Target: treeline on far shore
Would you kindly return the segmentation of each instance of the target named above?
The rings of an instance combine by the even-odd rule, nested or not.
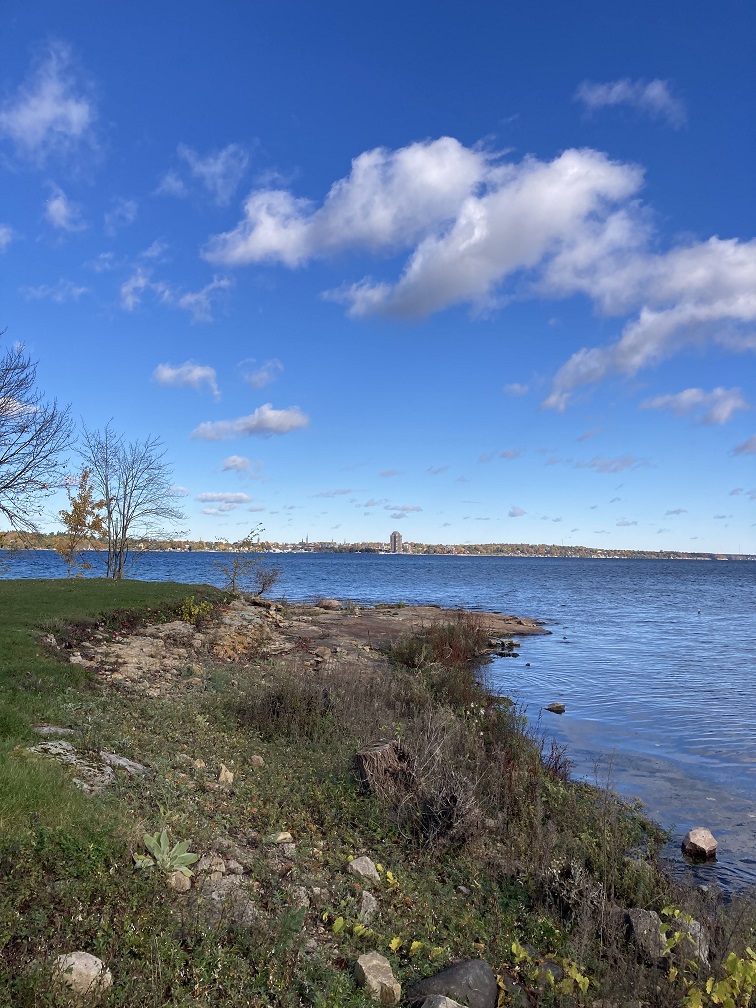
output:
[[[431,544],[404,541],[402,553],[410,555],[456,555],[525,557],[662,559],[723,560],[756,560],[756,554],[746,554],[678,551],[672,550],[637,550],[602,548],[574,545],[503,543],[463,544]],[[387,544],[382,542],[337,543],[332,541],[287,543],[260,540],[254,549],[259,552],[368,553],[390,553]],[[156,539],[135,539],[132,549],[155,551],[235,551],[242,544],[219,540]],[[0,534],[2,548],[10,549],[57,549],[63,540],[63,533],[20,532],[9,531]],[[103,548],[103,543],[91,540],[82,548],[95,550]]]

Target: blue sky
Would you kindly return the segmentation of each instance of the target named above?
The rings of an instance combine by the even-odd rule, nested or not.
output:
[[[237,539],[259,521],[271,539],[387,540],[392,528],[423,542],[554,542],[630,548],[756,552],[756,288],[753,7],[745,2],[678,3],[381,3],[175,4],[27,3],[5,0],[0,55],[0,275],[5,341],[22,341],[39,364],[39,384],[93,428],[112,422],[132,439],[159,434],[165,443],[191,536]]]

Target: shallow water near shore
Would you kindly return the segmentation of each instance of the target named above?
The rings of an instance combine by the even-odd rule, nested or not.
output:
[[[756,886],[756,563],[743,562],[368,555],[364,554],[276,554],[266,559],[283,571],[274,593],[294,601],[333,597],[365,604],[402,601],[511,613],[543,620],[552,635],[523,639],[518,659],[497,659],[485,670],[493,688],[519,702],[545,732],[567,745],[576,776],[610,786],[627,797],[640,797],[648,814],[673,832],[668,855],[675,872],[699,884],[716,883],[729,892]],[[141,579],[221,583],[212,553],[164,553],[142,554],[130,575]],[[56,554],[44,551],[10,553],[0,577],[61,577],[66,570]],[[700,867],[687,866],[679,852],[680,838],[690,827],[708,825],[720,842],[718,862]],[[562,717],[541,710],[552,701],[563,701],[567,709]]]

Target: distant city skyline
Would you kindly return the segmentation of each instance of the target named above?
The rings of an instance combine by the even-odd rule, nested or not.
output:
[[[111,422],[130,439],[160,435],[174,470],[173,502],[187,513],[179,529],[193,538],[237,540],[259,522],[269,540],[386,541],[387,527],[418,543],[555,542],[601,548],[756,553],[756,209],[753,199],[756,8],[733,0],[685,7],[650,2],[519,5],[349,4],[336,0],[327,17],[312,3],[214,9],[137,1],[126,6],[7,1],[0,50],[0,258],[2,347],[21,341],[38,365],[39,386],[94,429]],[[48,530],[65,498],[48,501]]]

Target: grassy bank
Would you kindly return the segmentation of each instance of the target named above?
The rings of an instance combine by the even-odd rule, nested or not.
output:
[[[690,997],[690,986],[704,989],[709,974],[719,979],[726,955],[753,942],[751,909],[723,906],[713,894],[685,890],[664,878],[655,860],[663,838],[658,829],[612,795],[571,781],[565,752],[543,744],[521,711],[488,691],[477,661],[488,636],[480,620],[468,615],[396,643],[390,658],[357,675],[349,660],[333,655],[314,666],[305,644],[290,661],[261,656],[265,633],[251,635],[244,660],[231,662],[207,652],[201,683],[178,694],[150,697],[98,685],[93,673],[62,662],[43,637],[71,643],[94,628],[129,629],[137,618],[171,619],[189,594],[195,601],[181,610],[189,619],[218,602],[221,593],[182,585],[80,582],[0,582],[3,620],[0,683],[5,741],[0,764],[0,975],[0,1003],[19,1007],[64,1004],[45,970],[53,956],[81,948],[106,961],[115,982],[102,1003],[115,1006],[365,1006],[371,1003],[353,981],[353,960],[369,948],[385,954],[402,984],[436,971],[455,957],[486,959],[500,976],[503,1004],[623,1004],[639,1000],[655,1008],[674,1008]],[[221,854],[243,872],[254,910],[241,925],[231,910],[208,916],[208,902],[172,892],[158,868],[136,870],[133,853],[147,854],[141,837],[163,830],[198,854]],[[711,968],[676,966],[645,963],[627,938],[623,912],[633,906],[657,911],[672,906],[702,921],[711,937]],[[68,738],[82,752],[107,750],[147,765],[149,773],[133,777],[119,771],[104,795],[87,797],[70,784],[70,774],[17,748],[31,743],[36,721],[51,721],[74,729]],[[354,754],[379,738],[395,759],[381,776],[359,781]],[[379,880],[367,883],[347,870],[350,860],[364,854],[378,864]],[[376,897],[377,911],[365,920],[363,890]],[[293,846],[271,839],[290,832]],[[223,766],[234,776],[219,784]]]

